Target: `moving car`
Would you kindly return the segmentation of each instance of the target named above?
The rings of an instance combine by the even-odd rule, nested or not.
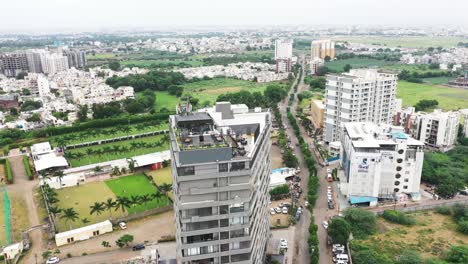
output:
[[[281,238],[280,241],[280,248],[283,249],[287,249],[288,247],[288,243],[286,239]]]
[[[132,247],[133,252],[134,251],[142,250],[145,249],[145,245],[143,244],[138,244]]]
[[[128,227],[127,226],[125,222],[121,222],[120,221],[119,226],[122,230],[124,230]]]
[[[46,262],[46,264],[55,264],[60,262],[60,261],[59,257],[54,256],[54,257],[49,258]]]
[[[325,229],[329,228],[328,227],[328,222],[327,221],[323,221],[322,224]]]

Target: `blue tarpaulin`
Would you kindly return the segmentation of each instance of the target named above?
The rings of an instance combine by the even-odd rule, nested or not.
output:
[[[376,197],[360,196],[350,196],[350,202],[351,204],[355,204],[371,202],[376,202],[377,200],[377,198]]]

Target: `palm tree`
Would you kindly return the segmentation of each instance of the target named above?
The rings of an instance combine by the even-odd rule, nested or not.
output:
[[[112,209],[116,206],[116,202],[115,201],[114,202],[112,198],[108,198],[104,204],[106,210],[108,210],[110,218],[112,219]]]
[[[62,186],[62,180],[64,176],[65,176],[63,171],[61,170],[56,171],[54,172],[54,176],[58,177],[57,178],[57,182],[58,180],[60,184],[60,189]]]
[[[141,195],[140,198],[140,202],[144,204],[145,210],[147,210],[147,203],[151,201],[152,201],[152,199],[151,195],[147,194],[143,194],[145,195]]]
[[[172,189],[172,185],[167,183],[162,183],[164,184],[159,185],[159,189],[165,197],[166,195],[167,197],[168,191],[169,193]]]
[[[135,160],[132,158],[128,160],[129,168],[130,171],[133,172],[135,171]]]
[[[90,207],[90,215],[97,214],[95,215],[100,215],[105,209],[105,204],[101,202],[96,202],[91,206]]]
[[[101,167],[98,165],[94,167],[93,170],[96,174],[103,171],[102,167]]]
[[[130,142],[130,145],[133,152],[134,152],[136,148],[137,148],[139,144],[136,142]]]
[[[137,195],[133,195],[129,198],[128,202],[129,200],[129,204],[132,208],[133,207],[137,206],[140,202],[140,196]]]
[[[67,224],[69,220],[70,221],[75,222],[78,218],[79,220],[79,214],[73,209],[75,208],[68,208],[63,210],[63,215],[59,218],[64,219]],[[72,229],[71,223],[70,225],[70,229]]]
[[[115,203],[115,210],[116,212],[119,208],[123,211],[121,212],[125,212],[127,207],[128,207],[129,203],[129,201],[127,197],[123,197],[117,196]]]
[[[87,218],[82,218],[81,220],[83,224],[86,224],[90,222],[91,221]]]
[[[38,171],[38,173],[44,180],[46,178],[47,172],[44,170],[40,170],[42,171]]]
[[[123,167],[121,169],[121,174],[126,174],[127,172],[127,168]]]
[[[65,141],[64,138],[61,137],[57,139],[57,145],[58,147],[63,149],[64,145],[65,145]]]
[[[57,214],[58,214],[63,210],[61,209],[56,206],[50,206],[49,209],[49,211],[53,216],[55,218]]]
[[[131,130],[131,128],[127,126],[124,126],[122,129],[123,132],[128,136],[128,135]]]
[[[121,174],[120,170],[118,166],[114,166],[112,169],[112,170],[110,175],[113,176],[117,176]]]
[[[81,152],[77,152],[76,151],[75,156],[78,160],[82,160],[80,159],[82,158],[86,155]]]
[[[88,159],[91,164],[91,159],[90,159],[92,154],[94,153],[94,150],[90,148],[87,148],[86,151],[87,156],[88,154]]]

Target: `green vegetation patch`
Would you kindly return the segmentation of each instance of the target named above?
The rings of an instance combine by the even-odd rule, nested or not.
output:
[[[351,59],[338,60],[327,62],[326,61],[325,66],[329,68],[331,71],[342,72],[344,69],[345,65],[349,64],[352,68],[367,68],[371,67],[378,68],[389,65],[392,65],[396,63],[383,60],[372,59],[364,58],[353,58]]]
[[[423,36],[403,36],[397,37],[391,36],[385,37],[387,36],[338,36],[334,39],[341,41],[346,41],[350,42],[366,44],[370,44],[385,45],[391,47],[399,47],[418,48],[439,47],[439,46],[447,48],[448,47],[455,47],[460,42],[466,41],[466,38],[460,37],[445,37]]]
[[[446,87],[442,86],[433,85],[424,83],[421,84],[417,83],[412,83],[403,81],[399,81],[397,89],[397,97],[403,99],[403,106],[414,106],[419,100],[424,99],[437,99],[440,108],[446,111],[451,110],[456,110],[466,108],[468,108],[468,90],[464,89]]]
[[[23,157],[23,161],[27,175],[30,180],[32,180],[34,178],[31,170],[28,156],[24,155]]]
[[[106,181],[105,183],[112,191],[116,196],[131,198],[133,196],[150,195],[159,191],[150,182],[143,173],[138,175],[134,175],[123,177],[116,179]],[[142,204],[130,207],[128,210],[129,213],[133,213],[142,212],[146,210],[160,207],[164,206],[168,204],[167,197],[162,197],[151,201],[146,204]]]

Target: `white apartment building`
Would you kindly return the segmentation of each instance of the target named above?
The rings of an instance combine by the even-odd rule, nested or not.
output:
[[[460,110],[461,115],[463,115],[464,124],[463,129],[463,133],[464,137],[468,137],[468,109],[464,109]]]
[[[68,57],[59,54],[53,53],[51,54],[47,54],[43,56],[42,57],[41,61],[43,72],[50,75],[54,74],[58,72],[65,71],[69,69],[68,61]]]
[[[393,199],[404,200],[410,198],[417,201],[420,197],[419,193],[424,154],[423,150],[424,144],[403,133],[403,128],[382,124],[378,125],[367,122],[344,123],[340,161],[343,168],[345,179],[341,179],[339,189],[348,198],[351,204],[358,204],[367,203],[371,206],[377,205],[378,199]]]
[[[276,68],[276,72],[279,73],[289,72],[291,71],[293,56],[292,51],[293,41],[291,40],[283,40],[279,39],[275,41],[275,52]]]
[[[50,94],[50,84],[48,78],[41,74],[40,73],[37,77],[37,85],[39,96],[42,97]]]
[[[424,142],[427,148],[436,149],[444,152],[453,148],[457,139],[460,116],[460,112],[444,112],[440,109],[436,109],[431,113],[419,112],[415,112],[414,107],[408,107],[396,113],[393,124],[404,127],[404,131],[409,134],[414,138]]]
[[[343,123],[350,122],[369,122],[376,123],[391,124],[393,118],[395,106],[397,78],[397,74],[381,72],[377,70],[367,69],[357,69],[343,74],[335,74],[327,75],[326,92],[325,131],[324,142],[329,142],[340,141],[341,132]]]

